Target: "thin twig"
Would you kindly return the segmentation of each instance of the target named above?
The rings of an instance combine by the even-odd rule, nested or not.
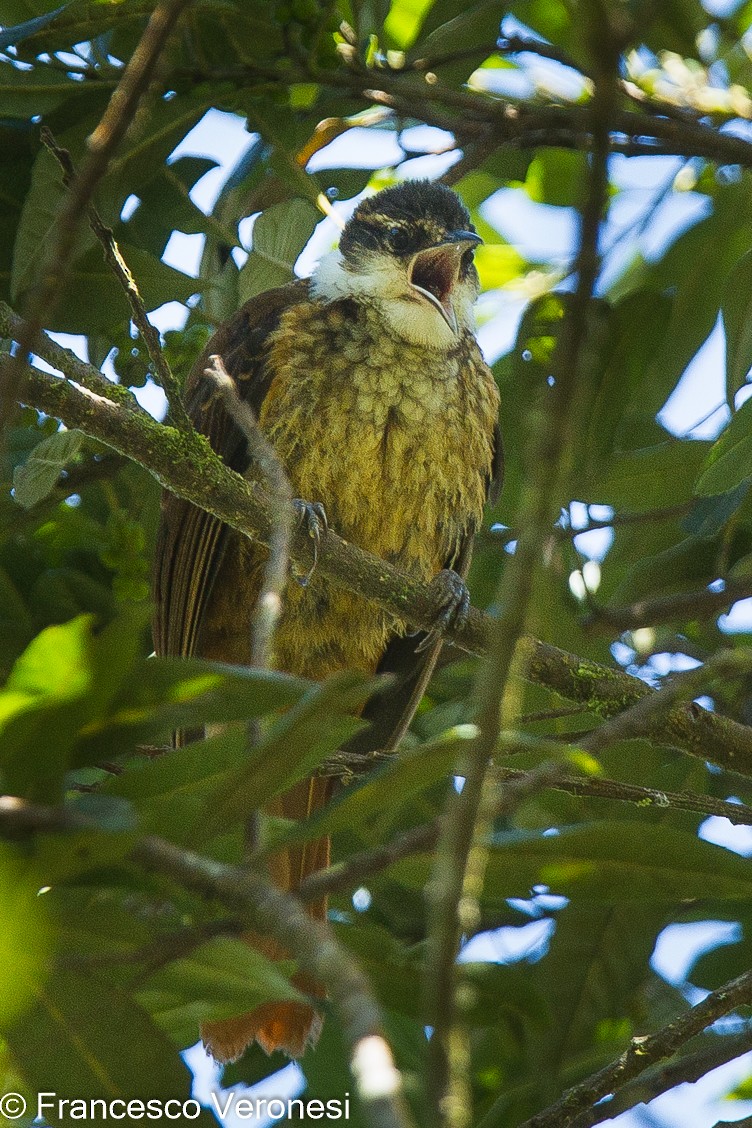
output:
[[[735,601],[752,597],[752,582],[748,580],[726,581],[723,591],[712,591],[704,588],[687,592],[681,592],[649,599],[640,600],[631,605],[614,608],[595,606],[585,620],[584,626],[590,630],[626,631],[670,622],[676,619],[700,619],[715,618]]]
[[[226,410],[246,438],[250,458],[263,474],[267,491],[271,499],[270,514],[272,519],[262,583],[255,610],[251,654],[251,665],[267,668],[271,663],[274,632],[282,610],[282,599],[287,580],[292,532],[295,518],[292,489],[284,466],[274,448],[263,433],[250,406],[240,398],[235,383],[229,375],[221,357],[214,355],[209,358],[209,365],[203,374],[213,381],[222,397]]]
[[[718,1019],[740,1006],[752,1004],[752,972],[747,972],[708,995],[702,1002],[654,1034],[633,1037],[627,1050],[606,1067],[579,1084],[571,1088],[550,1107],[527,1120],[519,1128],[559,1128],[565,1124],[576,1124],[578,1128],[588,1128],[601,1120],[606,1109],[596,1103],[623,1086],[655,1063],[670,1057],[684,1044]]]
[[[502,35],[497,42],[498,51],[502,54],[514,54],[529,53],[558,63],[592,80],[592,74],[567,53],[555,45],[542,40],[519,34],[513,35]]]
[[[405,857],[428,852],[433,849],[438,839],[440,823],[438,819],[401,833],[385,844],[352,855],[345,860],[308,876],[301,885],[298,895],[305,901],[313,901],[332,893],[348,891]]]
[[[679,701],[693,698],[705,690],[715,677],[728,678],[746,676],[752,671],[752,648],[741,648],[737,650],[723,650],[710,657],[705,664],[694,669],[674,675],[660,690],[651,695],[647,695],[624,711],[606,721],[581,741],[580,747],[590,752],[595,753],[622,740],[655,733],[665,718]]]
[[[53,341],[46,333],[39,337],[35,349],[36,355],[79,385],[98,395],[108,399],[126,410],[147,417],[146,413],[130,390],[107,379],[98,369],[82,360],[71,351]],[[18,342],[22,340],[29,330],[27,321],[20,317],[3,302],[0,302],[0,337]]]
[[[519,769],[493,767],[491,777],[496,787],[494,818],[508,812],[506,785],[511,784],[536,791],[543,786],[575,796],[632,804],[637,806],[689,812],[704,817],[724,817],[733,825],[752,825],[752,809],[745,804],[727,801],[699,793],[666,791],[599,777],[583,777],[553,772],[542,781],[540,777],[529,780],[530,772]],[[433,851],[437,843],[441,824],[439,818],[403,832],[384,844],[357,853],[307,878],[302,885],[299,894],[303,900],[314,900],[328,894],[345,892],[362,883],[405,857]],[[565,749],[557,749],[562,755]]]
[[[742,1034],[713,1037],[711,1044],[647,1072],[617,1091],[610,1099],[601,1103],[597,1108],[603,1119],[611,1121],[615,1117],[639,1104],[645,1105],[662,1094],[682,1084],[695,1082],[714,1069],[752,1050],[752,1030],[748,1030]],[[735,1128],[746,1121],[734,1121]],[[723,1122],[723,1128],[729,1128],[729,1122]],[[577,1128],[578,1120],[570,1127]]]
[[[53,229],[53,236],[42,284],[31,299],[24,332],[18,343],[19,348],[10,365],[5,367],[0,392],[0,430],[4,429],[22,395],[27,361],[34,350],[45,319],[54,306],[70,269],[78,227],[99,182],[105,174],[110,160],[131,122],[139,101],[149,86],[158,59],[178,18],[190,0],[163,0],[152,12],[146,28],[113,93],[103,117],[88,140],[89,155],[63,201]]]
[[[589,778],[561,775],[549,785],[554,789],[576,796],[628,803],[641,807],[650,807],[665,810],[680,810],[708,817],[723,817],[734,825],[752,825],[752,808],[743,803],[734,803],[698,793],[665,791],[659,789],[640,786],[608,778],[594,777]],[[500,781],[515,780],[525,773],[518,769],[502,768],[494,768],[494,777]]]
[[[133,320],[146,346],[157,379],[167,397],[170,421],[180,430],[191,430],[191,423],[182,400],[179,384],[171,370],[162,348],[158,330],[150,321],[135,280],[119,249],[112,230],[105,225],[93,204],[89,204],[87,208],[90,226],[103,248],[105,259],[124,292],[129,303]],[[43,126],[40,132],[42,142],[61,165],[65,187],[69,187],[75,182],[76,172],[70,153],[59,146],[48,127]]]

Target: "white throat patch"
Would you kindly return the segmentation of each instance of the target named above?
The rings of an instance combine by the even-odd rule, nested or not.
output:
[[[311,278],[311,292],[313,297],[327,303],[344,299],[366,299],[380,310],[383,318],[393,333],[411,343],[430,348],[443,350],[456,343],[457,337],[432,302],[422,298],[408,282],[405,270],[399,262],[386,255],[371,256],[364,264],[365,269],[357,274],[346,269],[342,254],[337,249],[322,258]],[[472,294],[465,294],[467,287],[458,287],[455,312],[460,326],[472,328]]]

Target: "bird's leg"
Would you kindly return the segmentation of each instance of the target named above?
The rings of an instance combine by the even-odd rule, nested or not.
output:
[[[470,598],[467,586],[461,576],[453,569],[444,569],[433,577],[429,586],[436,610],[434,625],[415,650],[421,652],[429,649],[444,636],[448,630],[461,629],[467,621],[470,607]]]
[[[300,499],[293,499],[293,506],[296,512],[299,526],[303,526],[313,541],[313,565],[305,576],[297,577],[300,586],[306,587],[316,567],[318,559],[318,553],[322,535],[328,531],[328,523],[324,505],[318,502],[311,502]]]

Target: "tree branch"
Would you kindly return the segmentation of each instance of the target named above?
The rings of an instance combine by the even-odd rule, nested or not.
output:
[[[536,640],[526,640],[528,660],[524,675],[536,684],[544,685],[569,700],[578,702],[602,718],[614,717],[640,700],[660,693],[641,680]],[[752,761],[749,757],[748,734],[752,736],[749,727],[706,710],[694,702],[675,705],[649,733],[656,743],[678,748],[691,755],[748,777],[752,777]]]
[[[650,599],[645,599],[623,607],[594,607],[583,625],[590,630],[606,629],[610,632],[632,630],[642,627],[663,624],[678,619],[700,619],[715,618],[736,601],[752,597],[752,581],[746,580],[726,581],[723,591],[712,591],[705,588],[692,591],[675,593]]]
[[[270,511],[272,525],[269,536],[269,551],[263,574],[263,578],[253,617],[253,632],[250,664],[262,667],[270,666],[273,635],[282,609],[282,599],[287,581],[290,545],[294,516],[292,489],[285,468],[275,450],[263,433],[250,406],[241,400],[234,383],[227,372],[221,357],[212,355],[204,374],[214,382],[224,402],[226,410],[246,438],[251,458],[264,477],[271,501]]]
[[[713,1043],[643,1074],[637,1079],[627,1084],[606,1102],[598,1106],[604,1120],[611,1120],[622,1112],[647,1104],[662,1094],[682,1084],[695,1082],[712,1070],[752,1050],[752,1029],[735,1036],[714,1037]],[[743,1125],[745,1121],[733,1121],[735,1125]],[[578,1128],[579,1121],[575,1121],[571,1128]],[[724,1122],[724,1128],[728,1128],[728,1122]]]
[[[586,1080],[571,1088],[553,1105],[524,1122],[519,1128],[559,1128],[564,1124],[576,1124],[578,1128],[588,1128],[602,1120],[607,1108],[596,1103],[610,1094],[617,1091],[652,1065],[673,1055],[684,1044],[718,1019],[740,1006],[752,1004],[752,972],[747,972],[712,993],[686,1013],[652,1035],[633,1037],[627,1050],[613,1062]]]
[[[177,69],[173,76],[196,81],[225,81],[247,88],[260,82],[287,87],[290,82],[313,81],[327,88],[343,89],[394,109],[407,117],[415,117],[415,106],[420,106],[421,121],[447,129],[463,139],[483,139],[497,146],[510,145],[524,149],[544,145],[582,150],[593,148],[591,105],[519,105],[491,94],[451,88],[431,81],[409,69],[402,71],[370,69],[363,67],[332,69],[295,67],[283,70],[253,63],[234,69]],[[645,101],[644,112],[615,106],[609,123],[608,150],[629,155],[670,155],[701,158],[720,164],[735,164],[752,169],[752,144],[743,138],[714,129],[698,121],[668,117],[667,105]]]
[[[583,749],[595,753],[619,741],[645,735],[652,735],[659,731],[665,719],[678,701],[695,696],[707,688],[709,682],[718,677],[742,677],[748,675],[752,666],[752,650],[748,648],[734,650],[723,650],[714,655],[703,665],[691,670],[674,675],[659,691],[646,695],[622,712],[610,718],[588,735],[580,744]]]
[[[4,368],[0,398],[0,430],[5,426],[22,394],[27,361],[34,349],[46,315],[54,305],[70,268],[78,226],[89,205],[97,185],[106,172],[110,159],[132,121],[137,105],[150,82],[158,59],[177,20],[190,0],[164,0],[153,10],[146,28],[114,91],[101,121],[88,139],[89,155],[63,201],[54,228],[54,235],[43,282],[32,299],[24,331],[18,342],[18,352]]]
[[[98,371],[42,336],[37,346],[38,355],[68,374],[80,386],[31,368],[26,383],[25,402],[100,441],[146,468],[165,488],[208,511],[251,538],[267,544],[271,528],[267,504],[255,488],[224,465],[201,436],[186,436],[156,421],[136,407],[130,393],[104,379]],[[528,637],[522,647],[519,675],[573,702],[601,718],[615,716],[639,700],[657,692],[640,679]],[[319,547],[317,568],[337,584],[368,599],[418,628],[430,630],[436,609],[428,587],[380,559],[339,538],[331,529]],[[674,747],[698,758],[752,778],[752,729],[690,703],[675,706],[650,735],[659,743]],[[473,608],[464,627],[447,633],[452,645],[473,654],[484,653],[486,633],[494,621]],[[309,570],[314,560],[311,538],[301,529],[292,536],[291,557],[302,569]],[[13,337],[19,320],[0,302],[0,334]],[[0,379],[9,360],[0,356]],[[125,396],[127,405],[112,402]]]
[[[66,377],[97,395],[107,398],[124,409],[141,416],[146,420],[152,419],[140,405],[131,390],[107,379],[98,369],[77,357],[73,352],[56,343],[45,333],[37,342],[36,354],[54,368],[64,373]],[[0,338],[20,342],[28,330],[28,323],[7,306],[4,302],[0,301]]]

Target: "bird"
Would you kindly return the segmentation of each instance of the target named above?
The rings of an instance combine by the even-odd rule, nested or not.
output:
[[[230,467],[251,480],[256,474],[244,436],[205,372],[209,357],[217,354],[284,465],[311,533],[326,535],[326,527],[432,586],[437,608],[435,631],[418,633],[380,607],[340,587],[315,569],[306,582],[288,582],[274,640],[274,665],[280,670],[319,681],[344,669],[394,674],[393,688],[370,700],[362,713],[371,726],[357,739],[359,749],[395,747],[406,729],[432,672],[447,624],[461,621],[470,603],[464,581],[486,501],[496,502],[503,475],[498,389],[475,338],[473,309],[480,287],[473,254],[481,241],[458,194],[435,181],[407,180],[363,198],[343,228],[338,248],[323,256],[309,279],[298,279],[254,297],[218,329],[188,376],[184,403],[195,426]],[[154,637],[156,654],[199,657],[249,665],[254,612],[267,551],[194,505],[164,492],[157,540],[154,579]],[[237,1060],[253,1042],[298,1059],[318,1038],[322,1020],[314,1002],[322,988],[302,976],[294,980],[312,1002],[272,1002],[235,1017],[201,1024],[205,1048],[219,1063]],[[281,852],[270,863],[271,880],[293,894],[307,876],[329,865],[329,841],[325,839]],[[265,807],[265,813],[301,821],[328,804],[333,781],[314,775]],[[286,956],[269,938],[249,934],[248,941],[273,960]],[[326,919],[326,900],[307,906],[313,919]]]

